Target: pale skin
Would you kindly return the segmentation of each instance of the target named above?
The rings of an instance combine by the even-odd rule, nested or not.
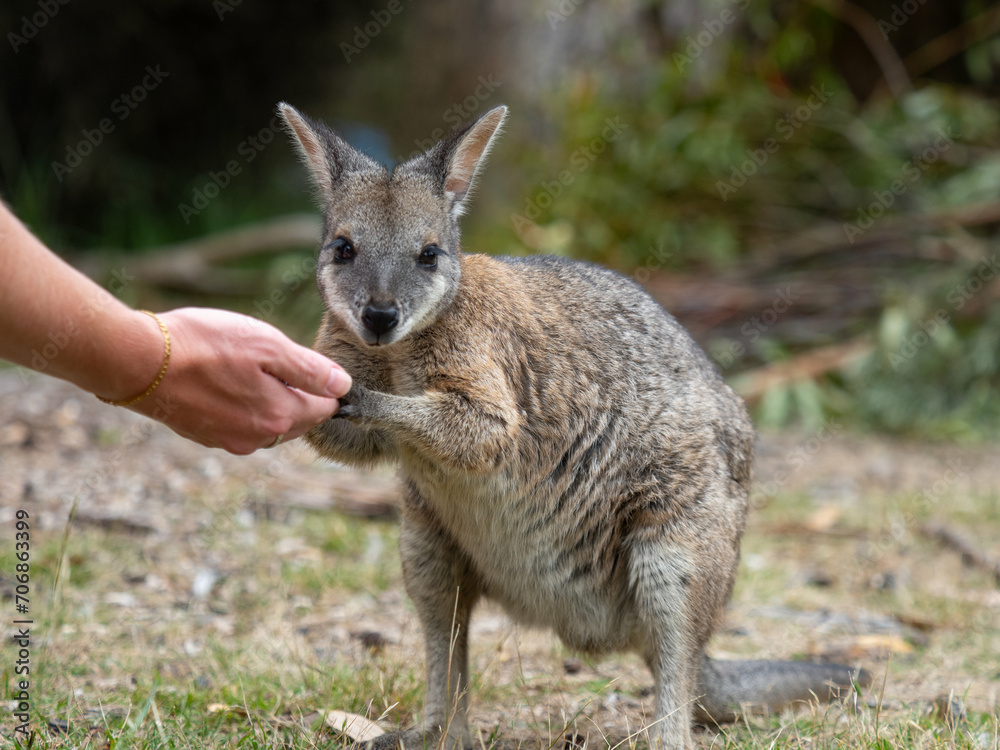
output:
[[[313,350],[294,343],[273,326],[254,318],[216,309],[182,308],[158,314],[170,332],[172,349],[166,375],[152,394],[127,408],[163,423],[179,434],[198,443],[244,455],[272,445],[280,435],[283,442],[295,439],[337,412],[339,400],[351,388],[351,378],[340,366]],[[164,361],[164,337],[155,319],[132,309],[51,252],[0,201],[0,358],[68,381],[100,397],[120,402],[143,393],[153,383]]]

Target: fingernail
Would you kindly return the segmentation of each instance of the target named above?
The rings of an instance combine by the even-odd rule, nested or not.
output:
[[[346,394],[350,389],[352,385],[352,379],[345,371],[333,367],[326,388],[329,395],[338,398]]]

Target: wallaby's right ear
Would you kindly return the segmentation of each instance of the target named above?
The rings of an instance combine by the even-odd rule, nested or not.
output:
[[[378,166],[373,160],[357,151],[324,124],[310,119],[285,102],[281,102],[278,106],[279,112],[298,145],[301,157],[310,171],[324,201],[331,202],[346,171],[360,171]]]
[[[450,203],[449,211],[457,216],[462,214],[476,177],[501,129],[507,114],[507,106],[501,105],[494,108],[476,120],[457,129],[427,152],[408,163],[431,174],[441,192]]]

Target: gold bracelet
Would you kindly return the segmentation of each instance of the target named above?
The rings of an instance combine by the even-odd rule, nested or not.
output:
[[[167,370],[169,364],[171,352],[171,339],[167,327],[160,317],[148,310],[141,310],[139,311],[150,316],[157,322],[162,333],[164,341],[164,357],[162,365],[155,379],[149,387],[141,394],[132,398],[120,401],[115,401],[98,396],[96,397],[103,402],[115,406],[129,406],[147,397],[155,390],[162,380]]]

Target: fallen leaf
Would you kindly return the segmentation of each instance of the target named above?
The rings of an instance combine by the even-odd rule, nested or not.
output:
[[[842,662],[851,663],[864,660],[886,660],[892,655],[905,655],[913,652],[914,647],[900,636],[892,634],[865,634],[843,639],[835,639],[822,644],[816,644],[810,651],[813,656],[817,656],[828,662]]]
[[[802,524],[805,529],[819,533],[829,531],[834,526],[841,516],[841,510],[838,506],[831,504],[827,504],[822,506],[813,512]]]
[[[337,710],[327,711],[324,720],[327,726],[346,735],[356,742],[366,742],[384,734],[386,732],[374,722],[359,715]]]
[[[218,703],[213,703],[208,705],[207,710],[210,714],[227,712],[236,714],[245,715],[247,714],[245,707],[240,706],[234,706]]]
[[[903,639],[897,635],[885,634],[863,634],[855,637],[851,645],[855,648],[865,651],[872,651],[883,649],[889,652],[899,654],[908,654],[913,652],[913,647]]]

